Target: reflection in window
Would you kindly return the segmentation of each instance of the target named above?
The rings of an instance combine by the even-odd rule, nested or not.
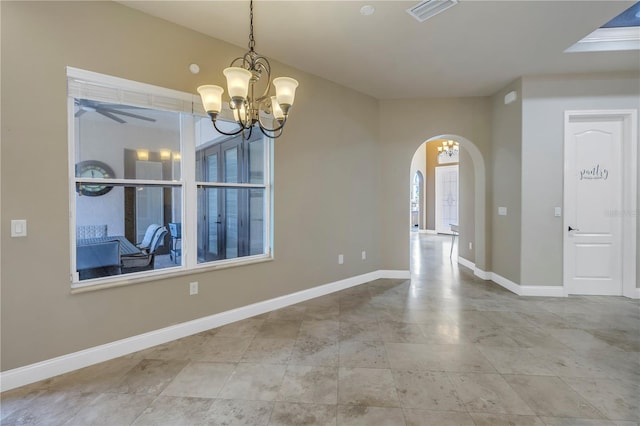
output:
[[[216,131],[202,109],[200,98],[193,95],[68,67],[67,72],[69,127],[69,149],[74,162],[70,171],[71,245],[75,253],[71,260],[72,287],[84,287],[121,281],[136,277],[154,276],[178,270],[206,269],[218,262],[240,264],[270,259],[270,166],[271,142],[257,130],[250,138],[226,136]],[[231,131],[236,125],[219,119],[220,128]]]
[[[200,181],[198,189],[198,262],[202,263],[258,255],[267,253],[265,234],[266,185],[265,180],[265,139],[259,132],[254,132],[252,140],[245,140],[242,135],[213,142],[202,142],[197,152],[197,175]]]
[[[75,220],[76,230],[76,270],[80,281],[108,276],[147,271],[178,266],[177,259],[170,259],[169,252],[171,242],[167,227],[169,223],[182,223],[182,184],[175,184],[181,180],[180,157],[180,114],[176,113],[75,98],[74,103],[76,178]],[[86,231],[94,228],[107,231],[93,233]]]

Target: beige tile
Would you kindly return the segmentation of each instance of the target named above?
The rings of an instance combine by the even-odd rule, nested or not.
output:
[[[255,400],[272,401],[277,397],[284,375],[286,366],[282,365],[275,365],[239,363],[236,368],[219,394],[219,398],[228,399]]]
[[[277,402],[274,407],[269,424],[269,426],[336,426],[337,418],[337,407],[334,405],[308,404],[284,402]]]
[[[467,327],[462,330],[462,334],[466,341],[472,344],[482,346],[508,348],[518,348],[522,346],[515,341],[515,340],[505,334],[505,328],[503,327],[490,325],[492,326],[474,327]]]
[[[439,410],[465,412],[465,408],[452,383],[446,373],[438,372],[416,371],[399,371],[395,370],[392,372],[397,391],[402,407],[407,408],[430,410]]]
[[[594,419],[603,419],[602,414],[598,411],[583,398],[557,377],[513,375],[506,375],[504,378],[520,397],[538,416],[561,417],[568,417]]]
[[[106,426],[121,425],[128,425],[134,422],[146,407],[150,405],[155,399],[156,395],[142,395],[120,394],[106,393],[98,396],[98,398],[89,404],[81,408],[79,412],[64,425],[73,426],[102,425]]]
[[[381,341],[380,328],[377,320],[366,320],[366,319],[360,322],[352,321],[345,321],[341,320],[339,325],[340,329],[339,336],[341,340],[368,341]]]
[[[437,321],[424,324],[418,324],[425,338],[425,343],[446,345],[447,344],[467,344],[471,342],[463,335],[461,327],[456,322],[450,321]]]
[[[339,346],[340,353],[339,364],[342,367],[359,367],[382,368],[389,368],[389,364],[384,343],[373,341],[340,341]]]
[[[507,414],[483,413],[474,413],[470,413],[476,426],[545,426],[545,423],[538,416],[530,416]]]
[[[298,339],[295,343],[290,360],[290,364],[297,365],[332,366],[337,366],[339,358],[339,345],[337,340],[316,340]]]
[[[277,399],[279,401],[319,404],[337,404],[338,382],[338,371],[336,367],[294,366],[294,364],[287,367]]]
[[[555,375],[547,366],[547,364],[541,359],[532,355],[527,348],[510,348],[496,347],[478,346],[478,350],[482,353],[501,374],[543,375]]]
[[[256,337],[265,338],[296,339],[298,335],[302,321],[270,320],[265,320]]]
[[[209,410],[214,401],[212,399],[160,396],[154,400],[152,404],[142,412],[132,425],[165,425],[169,426],[178,425],[187,425],[206,424]]]
[[[199,361],[226,362],[238,362],[242,357],[249,346],[253,338],[251,337],[233,337],[215,336],[212,338],[207,340],[202,347],[202,353],[198,360]]]
[[[496,371],[489,361],[472,345],[444,345],[422,344],[398,343],[384,343],[387,350],[388,359],[392,369],[397,370],[453,371],[454,372],[480,372],[495,373]]]
[[[618,420],[624,420],[640,422],[640,383],[609,379],[571,378],[564,378],[563,381],[584,398],[609,419]]]
[[[541,417],[541,418],[547,426],[638,426],[635,422],[631,425],[624,425],[620,423],[601,419],[596,420],[592,419],[568,418],[546,417]]]
[[[530,407],[518,396],[504,379],[498,374],[483,374],[467,373],[463,374],[449,373],[449,376],[456,390],[464,405],[469,412],[478,412],[508,414],[533,415],[534,413]]]
[[[85,406],[90,404],[99,397],[99,394],[84,394],[72,392],[58,391],[47,391],[39,393],[25,405],[5,417],[3,414],[2,425],[52,425],[63,424],[74,416]]]
[[[338,397],[338,403],[342,405],[374,406],[383,407],[400,407],[400,403],[395,386],[391,370],[385,369],[363,368],[339,368]]]
[[[473,419],[465,412],[435,411],[427,410],[409,409],[405,408],[404,413],[407,426],[475,426]]]
[[[402,408],[376,407],[349,405],[345,406],[339,405],[337,411],[337,426],[371,426],[375,425],[394,426],[405,426],[405,422]]]
[[[426,339],[421,329],[418,324],[402,322],[386,321],[379,321],[380,333],[381,338],[384,342],[403,343],[426,343]]]
[[[160,395],[165,396],[197,397],[204,398],[213,398],[217,397],[220,391],[227,381],[235,369],[235,364],[227,363],[194,362],[184,367],[164,390]]]
[[[122,393],[147,394],[159,395],[188,363],[188,361],[145,359],[141,361],[126,374],[121,382],[113,388],[113,392]]]
[[[251,343],[244,353],[241,360],[243,362],[270,364],[286,364],[290,359],[295,341],[294,339],[268,338],[262,338],[256,337]]]
[[[273,409],[273,403],[264,401],[235,400],[227,399],[218,399],[213,402],[208,413],[206,424],[230,426],[267,426]]]
[[[0,419],[4,419],[14,412],[29,407],[36,398],[48,392],[42,387],[42,382],[38,382],[33,384],[0,393]]]
[[[306,320],[302,321],[298,336],[298,340],[310,340],[333,341],[337,341],[339,336],[339,322],[335,320]]]

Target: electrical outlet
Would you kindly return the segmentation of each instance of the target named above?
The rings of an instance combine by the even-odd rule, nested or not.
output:
[[[339,254],[338,257],[338,262],[339,264],[343,264],[344,262],[344,256],[341,254]]]
[[[194,295],[198,294],[198,282],[191,282],[189,285],[189,295]]]
[[[362,260],[366,260],[366,251],[362,251],[361,256],[362,256]]]

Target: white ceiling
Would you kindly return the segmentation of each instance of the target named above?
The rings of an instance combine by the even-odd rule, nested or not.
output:
[[[640,51],[569,53],[562,52],[634,3],[627,1],[518,1],[496,1],[462,0],[453,7],[421,24],[405,11],[419,1],[281,1],[259,0],[254,3],[254,29],[257,53],[381,99],[397,98],[476,96],[490,95],[518,77],[529,75],[640,70]],[[228,1],[120,1],[125,5],[245,48],[248,42],[249,24],[249,2],[242,0]],[[376,12],[371,16],[360,15],[360,8],[366,4],[374,5]]]

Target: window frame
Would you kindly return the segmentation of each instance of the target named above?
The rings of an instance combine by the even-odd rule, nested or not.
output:
[[[67,66],[68,167],[69,197],[70,277],[72,293],[125,285],[212,270],[240,266],[273,260],[273,174],[273,138],[264,137],[264,180],[263,184],[211,182],[200,182],[196,180],[196,140],[197,136],[196,121],[198,117],[208,119],[198,95],[183,92],[75,68]],[[76,228],[77,224],[76,185],[79,181],[86,182],[92,179],[76,177],[76,157],[75,106],[73,101],[77,98],[128,105],[180,113],[180,140],[181,172],[179,180],[105,179],[95,179],[99,183],[108,183],[116,185],[150,185],[182,189],[181,215],[182,219],[182,263],[174,267],[126,274],[80,280],[76,267]],[[264,250],[262,254],[198,263],[198,217],[198,191],[200,187],[260,188],[264,190]],[[230,120],[234,117],[228,105],[224,105],[220,118]]]

